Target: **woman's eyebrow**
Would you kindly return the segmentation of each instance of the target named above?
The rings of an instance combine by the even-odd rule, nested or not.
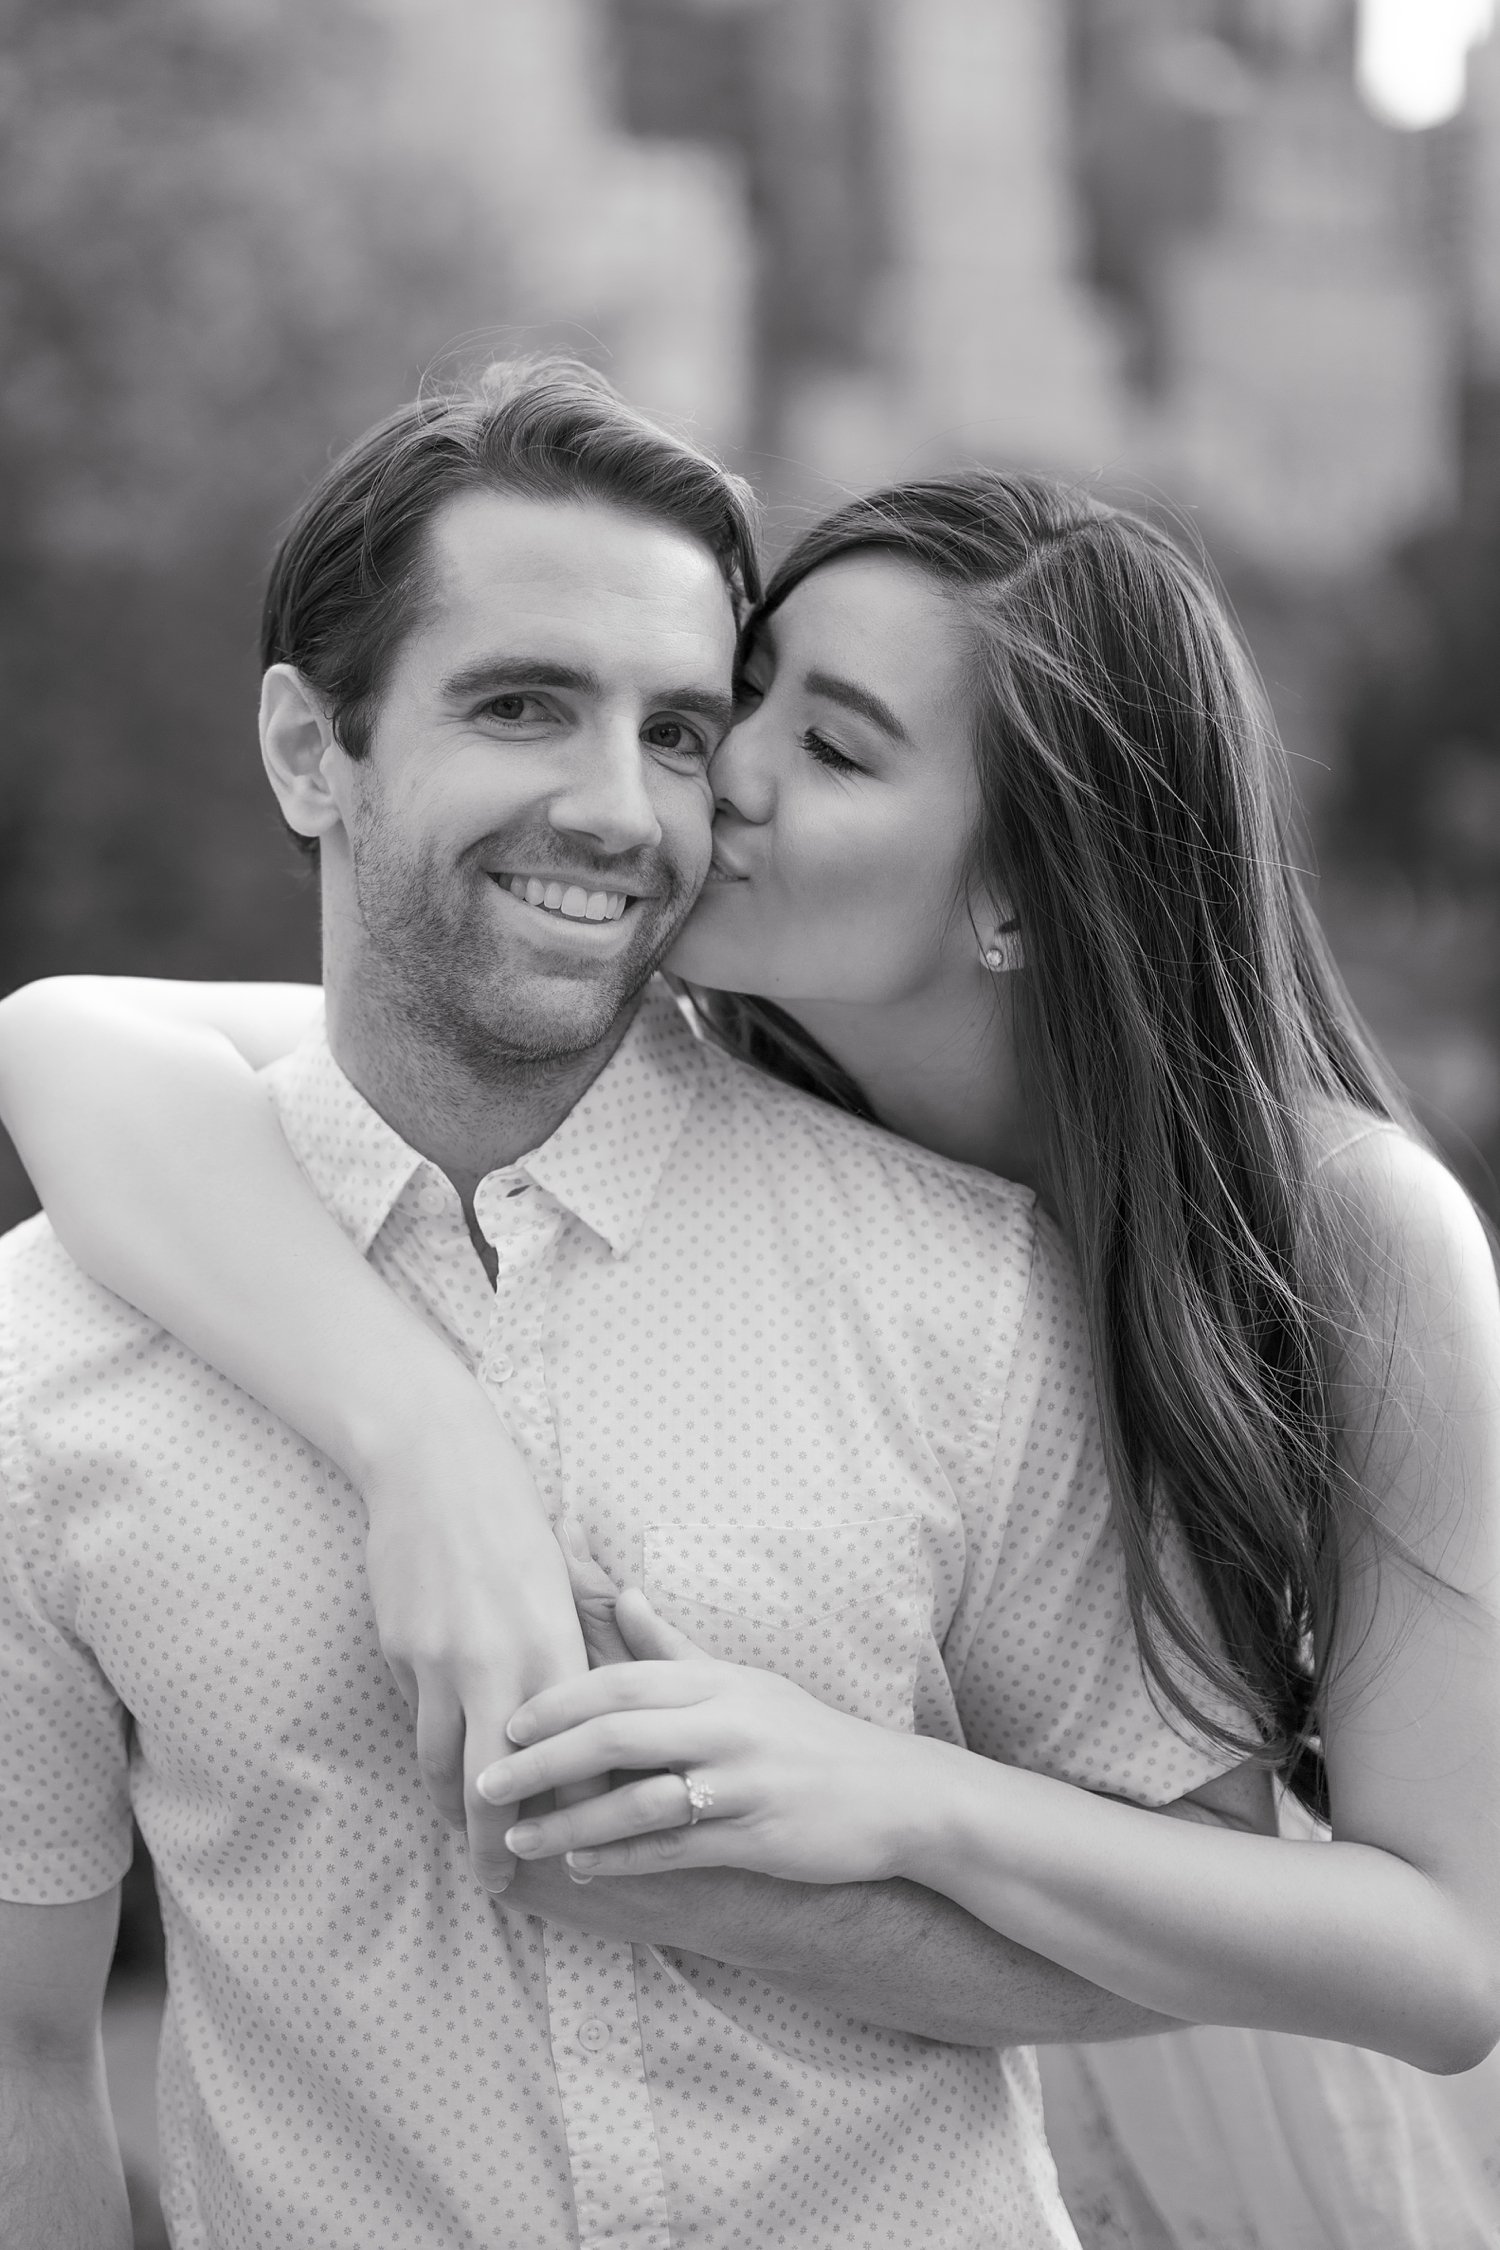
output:
[[[859,684],[820,670],[812,670],[804,676],[803,687],[807,693],[820,696],[868,719],[896,742],[909,747],[912,739],[898,716],[881,698]]]

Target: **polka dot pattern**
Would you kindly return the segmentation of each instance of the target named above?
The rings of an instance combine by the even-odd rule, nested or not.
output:
[[[915,1683],[923,1643],[931,1637],[932,1595],[919,1550],[919,1520],[909,1515],[849,1524],[651,1526],[644,1535],[644,1590],[662,1613],[672,1615],[701,1645],[711,1641],[718,1653],[794,1680],[826,1703],[888,1726],[912,1730]]]
[[[1047,2159],[1031,2056],[947,2047],[858,2024],[713,1961],[581,1935],[490,1901],[423,1793],[410,1720],[380,1658],[363,1572],[363,1512],[345,1480],[291,1431],[74,1268],[40,1221],[0,1245],[0,1895],[61,1902],[107,1889],[127,1863],[132,1804],[155,1857],[168,1933],[170,1994],[160,2073],[166,2202],[176,2250],[600,2244],[1052,2250],[1073,2240]],[[356,1096],[317,1035],[267,1076],[289,1136],[315,1185],[393,1287],[467,1356],[525,1449],[553,1513],[569,1512],[616,1577],[638,1579],[709,1648],[785,1672],[844,1709],[1154,1801],[1192,1788],[1215,1764],[1158,1717],[1134,1659],[1067,1259],[1024,1192],[933,1158],[763,1079],[699,1044],[665,994],[653,994],[610,1066],[547,1145],[483,1183],[476,1206],[500,1268],[489,1288],[452,1189]]]

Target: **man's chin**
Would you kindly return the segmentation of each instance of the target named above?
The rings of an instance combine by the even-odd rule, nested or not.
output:
[[[565,967],[545,972],[507,973],[503,992],[476,993],[469,1015],[467,1045],[472,1059],[489,1058],[503,1062],[560,1063],[585,1056],[617,1034],[634,1013],[655,965],[620,961],[603,968]]]

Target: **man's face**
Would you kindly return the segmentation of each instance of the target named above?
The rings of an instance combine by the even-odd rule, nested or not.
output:
[[[395,656],[366,757],[353,762],[334,749],[326,762],[344,832],[331,867],[325,838],[325,888],[334,885],[330,939],[364,989],[425,1038],[455,1048],[470,1066],[580,1055],[603,1039],[667,948],[693,903],[708,867],[712,805],[706,766],[728,723],[735,626],[729,594],[713,558],[689,536],[600,503],[555,503],[475,491],[447,504],[428,528],[430,599]]]

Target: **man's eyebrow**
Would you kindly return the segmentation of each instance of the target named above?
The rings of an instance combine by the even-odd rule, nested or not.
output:
[[[911,738],[903,723],[889,705],[871,691],[854,682],[820,670],[812,670],[803,677],[804,692],[822,697],[868,719],[895,742],[910,746]]]
[[[459,703],[480,694],[497,694],[524,688],[554,688],[595,695],[604,693],[601,676],[591,668],[568,665],[551,659],[520,657],[481,660],[445,678],[442,689],[445,699]],[[734,710],[729,693],[693,685],[684,685],[657,692],[649,699],[653,708],[679,711],[704,718],[723,729],[728,727]]]
[[[602,684],[598,675],[590,669],[559,663],[554,659],[524,656],[482,659],[446,677],[441,692],[451,700],[462,700],[479,692],[499,692],[520,687],[551,687],[598,694]]]
[[[700,716],[724,729],[728,728],[733,716],[733,702],[730,694],[698,687],[686,686],[659,694],[652,700],[657,706]]]

